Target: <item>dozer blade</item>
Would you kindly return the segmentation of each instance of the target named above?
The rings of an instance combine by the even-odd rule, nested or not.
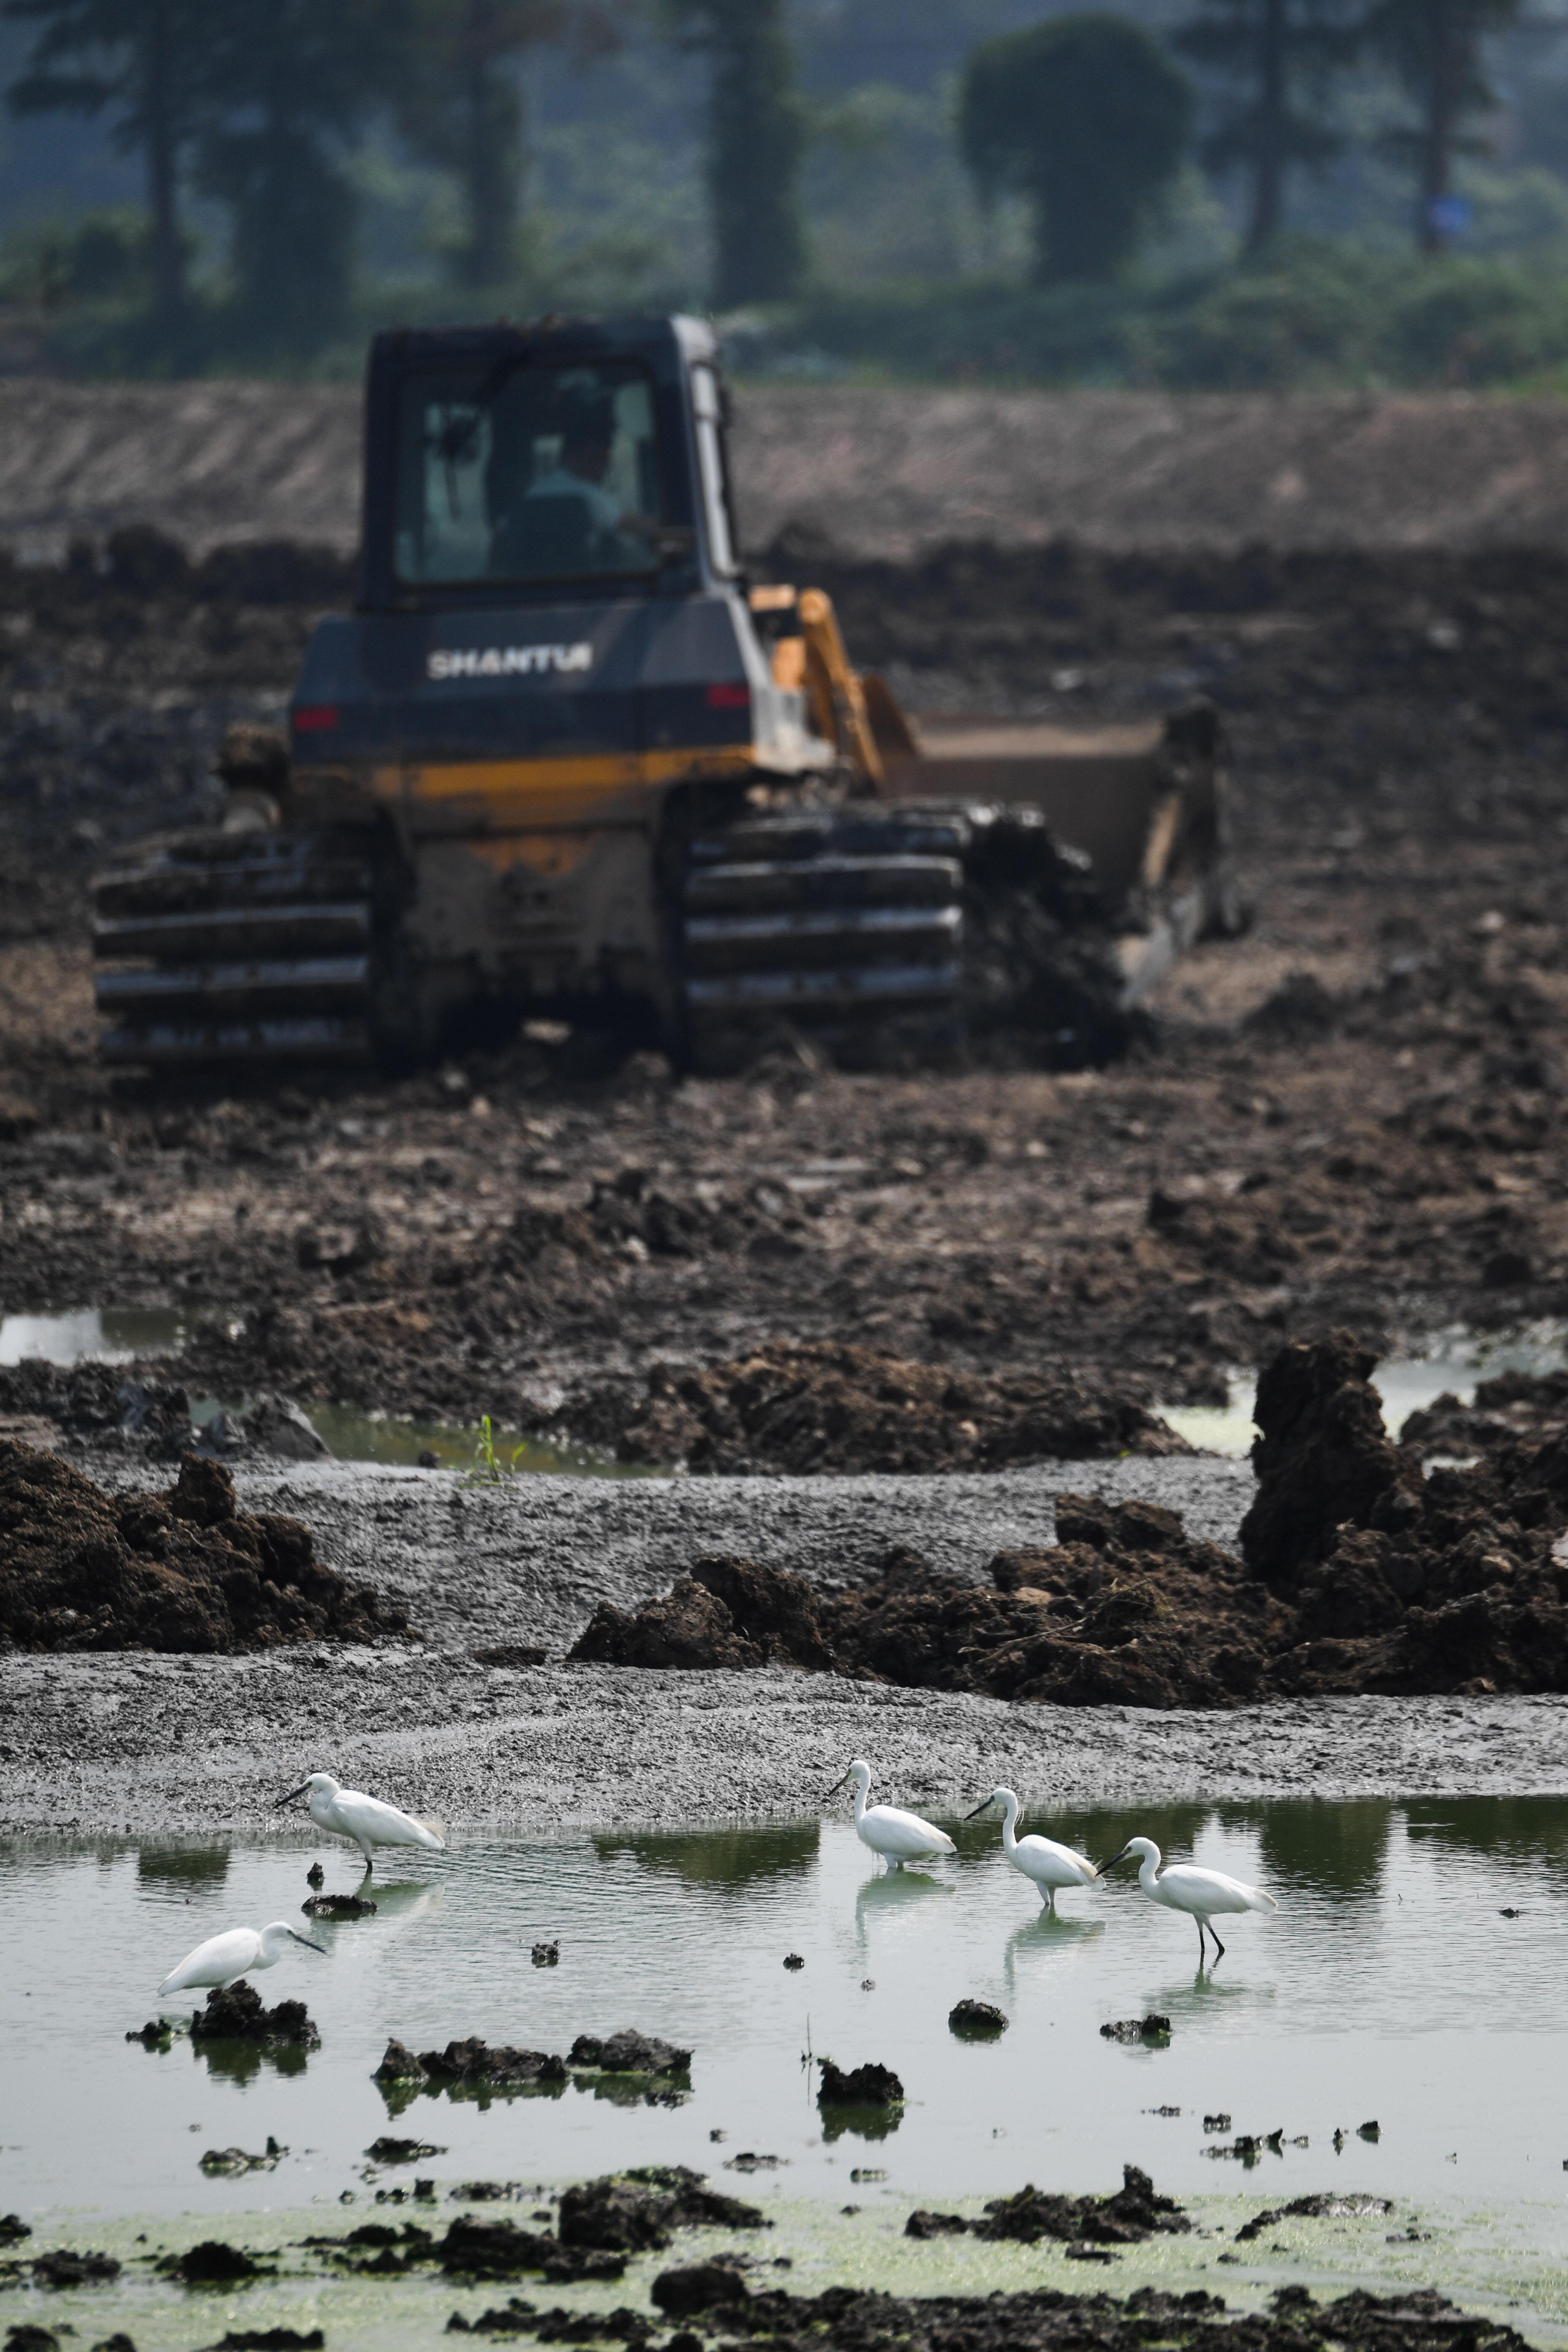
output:
[[[368,1052],[373,985],[371,877],[364,863],[335,852],[316,835],[260,832],[254,834],[193,834],[132,848],[104,869],[94,885],[95,999],[110,1026],[101,1041],[105,1059],[120,1064],[186,1065],[222,1061],[278,1062],[359,1059]]]

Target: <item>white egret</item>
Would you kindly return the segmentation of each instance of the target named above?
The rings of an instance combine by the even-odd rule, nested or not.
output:
[[[1264,1891],[1246,1885],[1221,1873],[1190,1864],[1171,1865],[1162,1869],[1161,1849],[1151,1840],[1138,1835],[1128,1842],[1121,1853],[1102,1868],[1101,1874],[1133,1854],[1142,1857],[1138,1882],[1143,1893],[1155,1902],[1194,1917],[1198,1925],[1201,1968],[1205,1955],[1205,1927],[1213,1938],[1218,1957],[1226,1951],[1213,1926],[1213,1916],[1278,1909],[1275,1898]]]
[[[276,1801],[281,1806],[304,1794],[309,1800],[308,1811],[316,1828],[355,1841],[363,1853],[366,1875],[373,1874],[374,1847],[416,1847],[445,1851],[445,1843],[437,1825],[426,1822],[369,1795],[345,1788],[330,1773],[315,1772],[299,1788]]]
[[[272,1967],[283,1957],[285,1942],[289,1939],[321,1954],[325,1948],[302,1937],[285,1922],[276,1921],[259,1930],[247,1927],[235,1928],[209,1938],[192,1950],[158,1987],[160,1998],[185,1990],[226,1987],[247,1974]]]
[[[872,1770],[866,1759],[855,1759],[839,1782],[826,1793],[831,1796],[850,1780],[856,1785],[855,1821],[858,1836],[871,1851],[884,1857],[891,1869],[900,1868],[907,1862],[928,1859],[956,1851],[951,1838],[938,1828],[906,1810],[882,1805],[868,1808],[867,1800]]]
[[[998,1787],[965,1818],[972,1820],[998,1801],[1004,1806],[1003,1849],[1008,1862],[1038,1886],[1047,1910],[1054,1914],[1058,1888],[1092,1885],[1100,1875],[1096,1864],[1076,1851],[1035,1832],[1018,1840],[1015,1831],[1021,1809],[1018,1796],[1009,1788]]]

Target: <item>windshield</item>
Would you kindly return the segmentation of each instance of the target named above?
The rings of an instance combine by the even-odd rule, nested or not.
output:
[[[496,364],[413,375],[399,389],[395,564],[398,579],[409,583],[484,581],[556,581],[654,571],[661,518],[652,395],[647,377],[629,362],[552,366],[504,361]]]

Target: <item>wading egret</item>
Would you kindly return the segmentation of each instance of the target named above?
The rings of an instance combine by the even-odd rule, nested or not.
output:
[[[839,1782],[826,1793],[830,1797],[850,1780],[856,1785],[855,1821],[858,1836],[870,1850],[887,1859],[889,1868],[896,1869],[911,1861],[928,1859],[956,1851],[951,1838],[938,1828],[907,1811],[885,1805],[868,1808],[866,1801],[872,1772],[867,1760],[855,1759]]]
[[[1217,1872],[1185,1864],[1161,1868],[1161,1850],[1150,1838],[1133,1837],[1112,1861],[1104,1865],[1101,1874],[1131,1855],[1140,1855],[1139,1885],[1145,1895],[1157,1903],[1195,1917],[1200,1940],[1200,1967],[1205,1956],[1205,1927],[1213,1938],[1218,1957],[1226,1951],[1212,1924],[1214,1916],[1278,1909],[1273,1896]]]
[[[1015,1831],[1021,1809],[1018,1796],[1009,1788],[998,1787],[965,1818],[973,1820],[996,1802],[1004,1806],[1003,1849],[1007,1862],[1038,1886],[1047,1910],[1055,1913],[1055,1895],[1058,1888],[1092,1885],[1100,1875],[1096,1864],[1078,1852],[1037,1833],[1018,1839]]]
[[[247,1974],[272,1967],[283,1957],[286,1941],[291,1940],[321,1954],[325,1948],[300,1936],[286,1923],[278,1920],[260,1930],[246,1927],[233,1929],[211,1937],[195,1948],[163,1980],[158,1989],[161,1998],[184,1990],[226,1987]]]
[[[310,1816],[317,1828],[357,1842],[363,1854],[367,1877],[373,1872],[373,1849],[377,1846],[446,1850],[438,1828],[364,1793],[343,1788],[331,1773],[316,1772],[299,1788],[276,1801],[281,1806],[302,1795],[308,1796]]]

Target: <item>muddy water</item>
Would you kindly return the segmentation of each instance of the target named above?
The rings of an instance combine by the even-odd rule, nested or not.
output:
[[[340,1926],[300,1918],[310,1844],[164,1845],[14,1841],[0,1850],[0,2212],[220,2215],[370,2194],[363,2151],[389,2127],[443,2148],[416,2169],[440,2179],[558,2179],[627,2164],[682,2161],[761,2195],[844,2200],[862,2168],[923,2201],[1037,2184],[1072,2190],[1113,2186],[1131,2159],[1178,2194],[1256,2191],[1266,2202],[1334,2185],[1390,2195],[1563,2202],[1568,2151],[1562,2094],[1568,2053],[1568,1801],[1242,1805],[1060,1819],[1048,1825],[1103,1857],[1135,1829],[1273,1890],[1279,1912],[1233,1922],[1226,1959],[1200,1975],[1192,1924],[1150,1906],[1125,1874],[1063,1897],[1056,1922],[1001,1857],[994,1825],[954,1826],[959,1855],[930,1872],[883,1875],[842,1818],[765,1830],[462,1839],[376,1889],[376,1916]],[[324,1959],[300,1950],[256,1982],[268,2000],[304,1996],[323,2043],[302,2061],[196,2053],[184,2038],[161,2055],[122,2038],[159,2008],[153,1988],[184,1952],[221,1927],[289,1917],[328,1947]],[[422,2049],[464,2032],[552,2051],[629,2022],[693,2048],[689,2096],[671,2105],[584,2078],[549,2096],[385,2099],[371,2075],[389,2034]],[[803,2052],[894,2066],[910,2099],[882,2130],[862,2116],[824,2126]],[[290,2150],[275,2173],[213,2181],[197,2168],[206,2148],[262,2149],[269,2134]],[[946,2016],[963,1995],[999,2004],[1012,2023],[994,2044],[960,2042]],[[1152,2011],[1171,2017],[1168,2046],[1126,2048],[1100,2037],[1101,2023]],[[1284,2142],[1247,2174],[1219,2146],[1279,2130]],[[325,1849],[329,1886],[354,1885],[358,1862]],[[742,2176],[720,2168],[742,2152],[777,2157],[778,2167]],[[531,1944],[559,1938],[559,1967],[533,1969]]]

